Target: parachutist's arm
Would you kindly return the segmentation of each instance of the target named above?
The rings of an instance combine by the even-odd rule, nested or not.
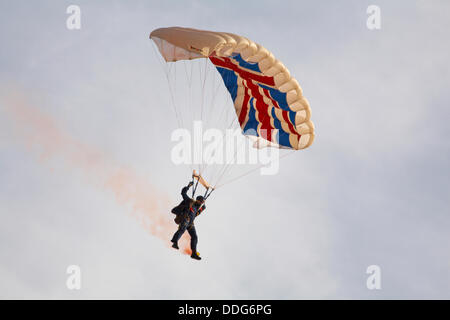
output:
[[[183,188],[181,192],[181,194],[184,200],[188,201],[189,199],[190,201],[190,197],[187,194],[187,192],[189,189],[191,185],[190,183],[189,185]]]

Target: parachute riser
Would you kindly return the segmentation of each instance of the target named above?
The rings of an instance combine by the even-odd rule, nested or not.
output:
[[[192,198],[194,198],[199,182],[206,188],[203,198],[206,200],[211,194],[213,190],[214,192],[214,188],[209,185],[202,177],[201,175],[196,173],[194,169],[192,176],[192,182],[194,185],[194,180],[197,179],[197,180],[195,183],[195,185],[192,192]]]
[[[192,194],[192,198],[194,198],[195,194],[199,181],[198,179],[197,182],[195,184]]]
[[[214,189],[213,187],[209,193],[207,192],[211,189],[209,188],[208,188],[205,193],[204,198],[204,200],[208,199],[208,198],[214,190]]]

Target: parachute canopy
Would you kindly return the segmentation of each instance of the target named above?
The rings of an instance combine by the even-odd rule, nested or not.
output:
[[[290,149],[301,149],[309,147],[314,139],[314,124],[310,121],[311,113],[309,103],[303,95],[300,85],[290,74],[286,67],[266,49],[260,45],[246,38],[230,33],[206,31],[177,27],[155,29],[149,36],[154,41],[166,62],[207,58],[213,63],[221,76],[234,104],[236,114],[243,134],[255,141],[254,146],[260,148],[269,146]]]

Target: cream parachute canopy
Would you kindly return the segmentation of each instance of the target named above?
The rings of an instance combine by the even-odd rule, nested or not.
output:
[[[254,141],[253,146],[259,148],[272,147],[297,150],[309,147],[314,142],[314,126],[311,120],[311,110],[307,100],[303,95],[302,90],[296,79],[291,76],[287,68],[264,47],[244,37],[224,32],[215,32],[178,27],[158,28],[150,33],[150,37],[156,45],[166,64],[182,61],[205,59],[210,61],[220,75],[234,105],[235,116],[241,129],[242,134]]]

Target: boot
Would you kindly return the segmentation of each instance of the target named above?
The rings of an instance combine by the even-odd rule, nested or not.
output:
[[[179,248],[177,242],[173,241],[172,240],[173,243],[172,248],[174,248],[178,250]]]
[[[191,257],[192,258],[197,260],[201,260],[202,259],[199,255],[198,252],[192,252]]]

